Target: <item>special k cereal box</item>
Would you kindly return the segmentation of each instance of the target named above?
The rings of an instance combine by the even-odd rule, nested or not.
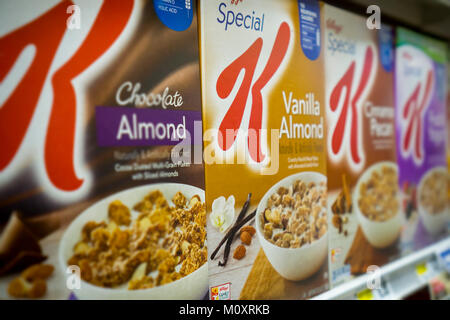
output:
[[[323,97],[323,58],[320,34],[321,12],[317,1],[268,0],[220,1],[200,1],[202,98],[203,112],[204,148],[210,289],[210,299],[305,299],[326,290],[328,286],[328,235],[326,201],[325,119]]]
[[[397,28],[396,68],[395,72],[396,82],[396,119],[397,149],[399,168],[399,177],[404,207],[408,221],[406,230],[407,236],[404,251],[407,253],[421,248],[445,236],[447,232],[447,224],[450,220],[447,204],[447,181],[446,142],[447,131],[446,124],[446,49],[446,43],[416,33],[403,28]]]
[[[56,299],[200,299],[206,296],[208,285],[206,234],[205,226],[206,220],[201,134],[201,104],[196,11],[191,0],[159,1],[108,0],[104,1],[35,1],[32,6],[23,1],[1,2],[0,7],[0,213],[0,299],[31,298]]]
[[[447,210],[450,210],[450,155],[450,87],[449,89],[450,83],[450,55],[447,55],[447,103],[446,107],[447,117]],[[447,233],[450,234],[450,219],[448,219],[447,224]],[[449,52],[450,48],[447,48],[447,52]]]
[[[380,29],[369,30],[365,23],[367,18],[327,5],[324,8],[323,45],[325,49],[325,84],[326,89],[325,104],[328,130],[327,141],[328,163],[328,202],[330,249],[329,255],[330,273],[330,281],[333,287],[367,271],[370,266],[380,266],[400,255],[400,235],[404,220],[404,215],[401,209],[398,193],[398,172],[395,149],[394,94],[394,39],[393,29],[387,25],[382,25]]]

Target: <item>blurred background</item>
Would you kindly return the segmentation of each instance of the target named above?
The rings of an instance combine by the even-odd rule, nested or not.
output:
[[[423,32],[429,33],[437,37],[445,39],[450,43],[450,0],[338,0],[324,1],[338,6],[345,6],[349,9],[360,13],[364,12],[369,5],[378,5],[381,10],[381,16],[382,22],[399,22],[410,28]]]

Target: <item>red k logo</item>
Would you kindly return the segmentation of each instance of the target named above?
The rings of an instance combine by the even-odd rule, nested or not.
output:
[[[354,93],[351,97],[352,88],[354,81],[356,62],[352,61],[348,68],[332,90],[330,97],[329,104],[330,108],[333,113],[339,112],[338,116],[331,133],[330,148],[333,155],[338,155],[341,151],[344,145],[348,145],[345,152],[349,152],[350,159],[353,164],[358,165],[362,164],[363,160],[362,152],[360,147],[361,131],[361,124],[359,118],[359,108],[361,97],[367,86],[374,66],[374,56],[372,46],[366,48],[360,80]],[[346,136],[349,141],[345,142]]]
[[[47,176],[53,186],[60,190],[67,191],[76,191],[84,181],[77,176],[74,167],[74,156],[77,98],[71,81],[85,70],[105,52],[115,41],[125,27],[131,14],[133,6],[133,0],[110,0],[104,2],[89,32],[80,47],[67,62],[52,74],[50,79],[53,92],[50,117],[46,131],[41,133],[45,136],[44,156],[43,160]],[[63,1],[36,19],[16,30],[0,38],[0,81],[3,81],[10,71],[21,52],[29,45],[34,45],[36,53],[24,76],[0,108],[0,140],[2,144],[2,150],[0,154],[0,173],[9,166],[22,144],[34,113],[39,112],[36,108],[39,98],[57,50],[66,31],[66,21],[68,17],[66,10],[73,3],[69,1]]]
[[[427,74],[426,81],[424,89],[422,89],[422,84],[419,82],[415,87],[408,99],[407,99],[403,108],[402,119],[405,120],[402,132],[402,138],[401,145],[403,153],[408,155],[408,154],[412,153],[415,162],[420,163],[423,161],[423,131],[422,127],[424,112],[429,103],[433,87],[434,77],[433,71],[429,70]],[[420,91],[423,90],[422,98],[419,100]]]
[[[270,80],[278,69],[284,58],[288,48],[290,37],[290,29],[287,23],[283,22],[279,27],[276,38],[267,62],[263,70],[258,79],[253,80],[255,69],[259,60],[264,40],[260,37],[240,56],[222,71],[217,80],[216,89],[218,96],[222,99],[226,99],[230,94],[236,84],[237,78],[243,69],[245,72],[244,77],[235,97],[228,109],[219,127],[219,136],[218,141],[219,147],[223,150],[228,150],[235,142],[238,130],[240,128],[249,94],[251,90],[251,108],[250,119],[248,125],[248,148],[250,156],[255,162],[259,163],[263,161],[265,157],[261,150],[261,133],[263,113],[263,100],[261,91]]]

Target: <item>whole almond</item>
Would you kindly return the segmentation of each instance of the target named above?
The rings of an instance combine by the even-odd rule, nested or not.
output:
[[[252,226],[247,225],[247,226],[242,227],[240,231],[241,233],[246,232],[247,232],[252,236],[254,236],[256,232],[255,228]]]
[[[243,244],[248,245],[250,245],[252,240],[252,237],[250,233],[246,231],[245,231],[241,233],[240,238]]]
[[[245,255],[246,254],[246,250],[245,246],[241,245],[239,245],[235,250],[233,256],[233,258],[238,260],[242,259]]]

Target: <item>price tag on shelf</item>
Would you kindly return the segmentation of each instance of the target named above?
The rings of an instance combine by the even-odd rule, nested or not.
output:
[[[439,253],[438,254],[441,264],[446,271],[450,273],[450,248],[443,250]]]
[[[425,262],[423,263],[419,263],[421,264],[416,265],[416,272],[418,276],[422,276],[426,274],[427,270],[427,266]]]
[[[373,291],[367,288],[366,288],[356,294],[357,299],[360,300],[373,300],[374,298]]]
[[[436,255],[433,255],[430,259],[424,262],[417,264],[415,268],[419,279],[423,281],[427,281],[440,270],[438,262],[437,257]]]

